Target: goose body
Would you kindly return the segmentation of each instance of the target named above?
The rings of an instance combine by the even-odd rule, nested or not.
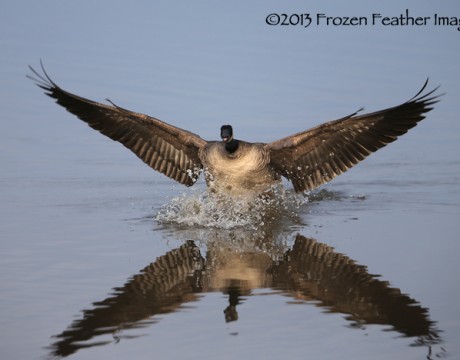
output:
[[[226,150],[225,143],[221,142],[215,142],[209,143],[205,146],[200,154],[200,158],[203,164],[204,172],[207,184],[210,190],[217,193],[230,193],[239,194],[247,192],[259,193],[263,193],[280,181],[280,176],[270,167],[270,154],[264,144],[238,141],[238,149],[232,153]]]
[[[337,120],[331,121],[307,130],[270,143],[251,143],[234,139],[231,125],[224,125],[221,129],[221,141],[206,141],[197,135],[149,116],[124,109],[112,103],[104,104],[80,97],[64,90],[51,80],[42,66],[43,75],[30,67],[34,75],[29,77],[60,105],[98,131],[128,148],[153,169],[186,186],[190,186],[195,183],[200,173],[204,171],[207,184],[212,192],[224,194],[238,194],[244,192],[260,194],[279,182],[282,176],[292,182],[295,192],[303,192],[311,190],[331,180],[408,131],[424,118],[438,100],[438,96],[433,94],[438,88],[423,94],[428,80],[419,92],[410,100],[397,106],[371,113],[361,115],[357,112]]]

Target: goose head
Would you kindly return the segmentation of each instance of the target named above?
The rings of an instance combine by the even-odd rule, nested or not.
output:
[[[225,144],[225,148],[229,153],[233,153],[237,150],[238,146],[238,142],[233,136],[233,129],[231,125],[223,125],[221,128],[221,138],[224,144]]]

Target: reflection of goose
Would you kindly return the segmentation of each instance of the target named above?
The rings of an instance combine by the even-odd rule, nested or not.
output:
[[[169,252],[152,263],[142,270],[140,274],[133,276],[130,281],[120,288],[115,288],[115,295],[100,302],[94,303],[95,308],[91,310],[85,310],[83,319],[74,322],[67,330],[56,336],[59,340],[52,347],[54,356],[68,356],[82,348],[103,345],[111,342],[106,340],[92,343],[85,345],[83,341],[91,341],[94,337],[112,333],[115,338],[120,330],[140,328],[149,325],[149,318],[154,315],[172,312],[186,302],[197,301],[197,296],[193,294],[202,291],[199,287],[200,281],[199,277],[204,265],[204,260],[200,255],[198,248],[190,241],[179,248]]]
[[[284,257],[273,260],[265,251],[237,251],[226,248],[220,241],[210,247],[204,260],[195,244],[191,241],[159,258],[136,275],[122,287],[116,288],[114,295],[94,305],[94,309],[83,311],[83,318],[74,322],[67,330],[56,336],[59,340],[51,346],[53,356],[67,356],[83,348],[107,344],[109,339],[97,341],[99,336],[111,334],[117,339],[123,338],[123,330],[141,328],[157,322],[155,315],[168,313],[177,309],[184,303],[199,300],[198,293],[220,291],[229,295],[229,305],[224,312],[226,321],[238,321],[237,307],[241,306],[242,296],[248,301],[251,290],[258,288],[273,288],[297,299],[315,300],[315,305],[325,307],[330,311],[347,314],[347,319],[355,324],[379,324],[391,326],[403,335],[417,337],[417,344],[437,343],[438,335],[433,323],[428,317],[428,311],[398,289],[390,288],[388,284],[367,273],[366,267],[359,265],[344,255],[334,252],[331,247],[311,239],[298,235],[292,248],[284,253]]]
[[[423,95],[422,93],[428,83],[410,100],[400,105],[380,111],[359,116],[355,113],[335,121],[332,121],[271,143],[253,143],[237,140],[233,137],[233,128],[225,124],[221,129],[222,142],[206,141],[192,133],[173,126],[152,117],[127,110],[115,105],[111,106],[95,102],[70,93],[62,89],[51,80],[43,69],[44,77],[32,68],[36,77],[30,77],[62,106],[101,133],[119,142],[132,151],[150,167],[187,186],[193,185],[199,176],[200,171],[204,169],[208,186],[219,192],[239,192],[243,189],[260,192],[279,182],[281,176],[290,180],[297,192],[314,189],[344,172],[374,152],[396,139],[418,123],[437,101],[437,96],[431,96],[436,89]]]

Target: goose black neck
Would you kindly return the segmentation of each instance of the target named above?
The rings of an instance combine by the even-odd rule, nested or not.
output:
[[[234,153],[238,148],[239,144],[238,140],[233,139],[231,140],[225,144],[225,148],[227,152],[232,153]]]

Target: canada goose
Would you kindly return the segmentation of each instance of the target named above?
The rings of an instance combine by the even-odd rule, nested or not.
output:
[[[436,89],[422,95],[427,85],[428,79],[421,90],[410,100],[400,105],[364,115],[357,115],[359,111],[337,120],[328,122],[310,129],[270,143],[251,143],[235,139],[231,125],[221,126],[221,141],[206,141],[194,133],[178,128],[152,117],[121,108],[110,101],[111,106],[77,96],[64,90],[51,80],[42,65],[43,75],[29,66],[35,76],[27,75],[32,80],[60,105],[103,134],[119,142],[132,151],[149,166],[176,181],[187,186],[192,186],[196,181],[200,173],[204,171],[207,184],[212,191],[230,194],[245,191],[259,194],[278,182],[284,177],[291,181],[296,192],[303,192],[311,190],[333,179],[388,143],[392,142],[417,124],[438,100],[439,95],[432,96]]]

